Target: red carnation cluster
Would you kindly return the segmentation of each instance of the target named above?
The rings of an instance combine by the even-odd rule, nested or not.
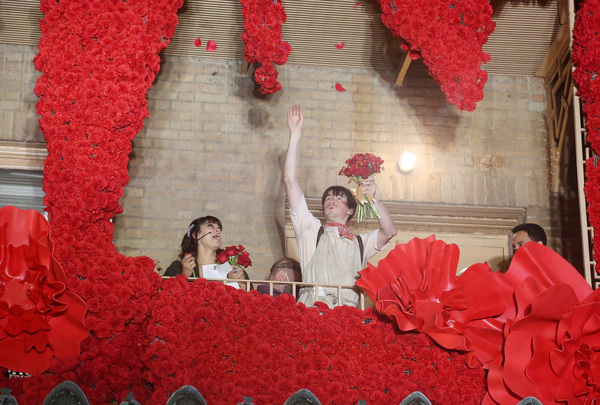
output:
[[[147,380],[155,388],[148,404],[164,404],[170,394],[183,385],[190,384],[197,388],[209,404],[240,404],[245,396],[252,397],[257,404],[282,404],[295,392],[303,388],[310,389],[323,403],[354,404],[362,400],[376,404],[398,404],[413,391],[421,391],[435,404],[479,404],[485,392],[483,368],[468,368],[461,355],[443,350],[424,334],[398,333],[394,324],[372,310],[364,311],[346,306],[330,309],[325,306],[309,307],[297,303],[292,295],[284,294],[276,298],[266,295],[262,296],[255,291],[246,292],[222,284],[201,279],[189,284],[183,276],[166,280],[152,305],[152,323],[148,324],[145,343],[147,350],[143,356]],[[444,385],[439,381],[453,381]]]
[[[381,172],[384,169],[380,166],[385,162],[379,157],[370,153],[360,154],[362,153],[357,153],[352,158],[345,160],[346,166],[340,170],[339,175],[344,175],[356,181],[356,179],[367,179],[368,177]]]
[[[244,268],[251,266],[252,264],[249,254],[242,245],[234,246],[229,246],[227,247],[217,255],[217,262],[222,263],[228,262],[233,266],[238,266]]]
[[[487,41],[488,37],[494,30],[495,24],[492,20],[492,8],[488,0],[444,0],[433,3],[427,0],[378,0],[382,8],[382,21],[395,35],[403,40],[402,47],[413,60],[423,56],[424,63],[429,67],[429,73],[440,86],[450,103],[456,105],[459,110],[475,111],[476,102],[483,100],[483,89],[487,79],[487,72],[482,69],[482,64],[490,61],[490,55],[481,48]]]
[[[583,103],[583,108],[586,118],[587,140],[594,152],[594,156],[590,157],[586,162],[586,176],[585,193],[588,204],[587,209],[591,226],[595,229],[593,242],[594,250],[594,261],[600,262],[600,202],[600,164],[598,160],[600,153],[600,80],[598,76],[598,66],[600,66],[600,0],[588,0],[581,3],[577,16],[574,31],[574,38],[572,55],[574,64],[576,68],[573,73],[573,77],[577,85],[578,93]]]
[[[178,21],[177,9],[183,4],[183,0],[74,0],[66,2],[43,0],[39,4],[45,16],[39,21],[42,35],[34,62],[36,69],[42,73],[35,86],[40,128],[47,141],[48,156],[45,163],[44,178],[45,203],[55,244],[55,256],[65,271],[67,288],[82,297],[88,307],[85,323],[92,335],[83,342],[81,354],[53,361],[47,375],[33,378],[20,403],[41,403],[48,393],[47,386],[68,379],[78,382],[92,403],[120,402],[133,386],[137,400],[145,402],[152,389],[144,381],[140,357],[145,348],[138,343],[143,340],[150,302],[160,285],[160,278],[153,272],[154,262],[148,257],[129,258],[118,253],[113,243],[113,217],[122,211],[119,200],[128,181],[127,163],[133,137],[143,128],[143,120],[148,117],[147,93],[160,69],[159,52],[169,44]],[[104,376],[99,382],[98,372]]]
[[[244,32],[241,37],[245,44],[245,59],[250,63],[260,62],[262,66],[255,70],[255,78],[260,87],[259,91],[264,94],[274,93],[281,89],[281,84],[277,81],[278,73],[273,64],[284,65],[292,49],[288,42],[282,41],[282,25],[286,20],[286,15],[281,0],[240,0],[244,19]]]

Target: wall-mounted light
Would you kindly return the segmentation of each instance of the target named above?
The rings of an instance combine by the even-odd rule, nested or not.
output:
[[[397,163],[398,167],[399,170],[404,173],[408,173],[414,169],[417,161],[417,156],[414,152],[405,151],[401,156]]]

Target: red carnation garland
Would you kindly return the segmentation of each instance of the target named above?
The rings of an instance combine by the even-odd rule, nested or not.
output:
[[[47,141],[48,156],[45,163],[44,178],[45,201],[56,246],[55,255],[65,271],[67,287],[82,297],[89,308],[85,323],[92,335],[83,342],[81,355],[53,361],[48,374],[35,376],[24,381],[26,395],[19,403],[41,404],[50,387],[68,378],[80,385],[92,403],[102,404],[121,400],[134,386],[137,399],[143,401],[151,395],[152,388],[143,380],[141,358],[144,348],[139,342],[143,340],[150,299],[159,287],[160,279],[153,273],[153,261],[148,257],[129,258],[119,254],[112,241],[113,229],[110,219],[122,211],[118,201],[128,180],[127,165],[132,140],[142,127],[144,118],[148,117],[147,92],[160,68],[159,51],[168,45],[178,21],[176,13],[183,0],[129,0],[125,2],[114,0],[79,0],[65,1],[41,0],[40,7],[45,16],[40,22],[42,35],[34,62],[36,69],[42,72],[35,88],[40,127]]]
[[[436,345],[424,334],[398,333],[391,322],[370,310],[364,311],[347,306],[330,309],[322,305],[317,308],[297,304],[292,295],[283,294],[276,298],[267,295],[261,296],[256,291],[246,292],[222,284],[201,279],[191,283],[182,276],[165,280],[157,298],[152,303],[152,323],[148,324],[147,341],[152,342],[144,356],[149,381],[155,388],[150,404],[164,404],[169,395],[184,384],[194,385],[209,404],[240,404],[245,396],[252,397],[257,404],[283,404],[290,395],[303,388],[309,389],[324,403],[347,404],[357,403],[360,399],[377,404],[398,404],[413,391],[419,390],[437,404],[480,404],[485,392],[484,373],[482,368],[469,369],[460,355],[448,352]],[[453,384],[443,384],[439,381],[453,381]]]
[[[281,89],[281,84],[277,81],[278,73],[274,64],[282,65],[286,63],[292,49],[288,42],[282,41],[282,26],[285,22],[287,17],[281,0],[240,0],[244,19],[244,32],[241,37],[245,44],[245,60],[251,64],[257,62],[262,64],[255,72],[255,79],[260,86],[259,91],[263,94],[275,93]]]
[[[487,73],[481,68],[483,63],[489,62],[491,56],[481,48],[487,42],[488,36],[495,30],[495,24],[492,20],[492,8],[488,0],[443,0],[439,2],[433,2],[426,0],[378,0],[382,8],[382,21],[395,35],[403,40],[402,47],[414,61],[421,56],[428,67],[430,75],[439,83],[449,102],[461,110],[474,111],[477,102],[483,100],[483,89],[487,79]]]
[[[572,55],[574,64],[576,68],[573,73],[573,77],[576,83],[579,95],[583,103],[583,109],[586,119],[587,139],[593,151],[593,155],[585,163],[586,175],[585,193],[588,204],[589,223],[595,229],[593,241],[594,251],[593,255],[596,262],[600,262],[600,165],[598,159],[600,152],[600,81],[598,77],[598,66],[600,66],[600,0],[587,0],[581,3],[576,19]]]

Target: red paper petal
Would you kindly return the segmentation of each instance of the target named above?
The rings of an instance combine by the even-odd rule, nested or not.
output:
[[[345,46],[345,42],[339,42],[335,44],[335,46],[337,49],[341,49]]]
[[[217,45],[213,40],[209,40],[207,44],[206,51],[211,52],[213,52],[217,50]]]
[[[196,38],[194,42],[194,44],[196,47],[200,47],[201,45],[201,40],[198,38]]]
[[[355,9],[356,9],[361,6],[360,2],[356,2],[354,6],[352,7]]]
[[[335,85],[335,89],[339,92],[345,92],[346,90],[340,83],[336,83]]]
[[[0,277],[2,281],[4,293],[0,298],[0,307],[12,309],[3,313],[3,322],[0,326],[0,362],[3,367],[35,374],[41,373],[49,368],[51,358],[74,355],[80,352],[80,343],[90,334],[83,321],[88,307],[79,296],[65,290],[65,275],[60,265],[53,256],[54,245],[50,237],[50,227],[46,219],[35,210],[24,210],[11,206],[5,206],[0,211]]]

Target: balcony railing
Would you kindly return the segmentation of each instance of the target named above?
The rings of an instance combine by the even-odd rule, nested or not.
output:
[[[359,298],[359,303],[358,308],[363,309],[372,305],[371,301],[367,297],[365,300],[365,295],[361,289],[355,285],[333,284],[317,283],[295,282],[285,282],[281,281],[245,279],[239,280],[225,279],[205,278],[209,281],[215,281],[227,284],[234,282],[238,283],[243,290],[248,291],[256,288],[259,285],[269,285],[269,289],[270,295],[273,295],[274,285],[285,287],[286,286],[291,286],[292,295],[298,300],[298,293],[301,288],[315,288],[315,291],[319,291],[319,288],[337,289],[337,302],[343,302],[342,296],[342,292],[350,290],[356,293]],[[190,282],[199,278],[197,277],[187,277]],[[317,301],[323,301],[321,296],[317,296]],[[163,276],[163,279],[170,278]]]

